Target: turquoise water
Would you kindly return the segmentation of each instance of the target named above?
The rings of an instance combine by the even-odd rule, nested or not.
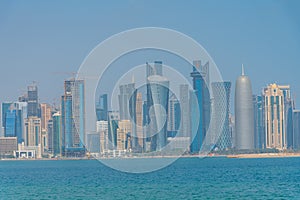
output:
[[[300,158],[237,159],[217,158],[207,158],[203,159],[195,158],[181,158],[169,167],[155,172],[144,174],[129,174],[116,171],[102,165],[98,161],[92,160],[86,160],[74,161],[70,160],[62,161],[0,161],[0,199],[174,199],[291,199],[300,199]]]

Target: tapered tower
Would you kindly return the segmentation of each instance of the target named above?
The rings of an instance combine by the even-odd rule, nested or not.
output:
[[[245,75],[243,65],[242,66],[242,75],[238,77],[236,81],[235,94],[235,113],[236,139],[235,144],[236,148],[240,150],[245,149],[254,149],[254,119],[253,112],[252,95],[252,91],[251,82],[248,76]]]

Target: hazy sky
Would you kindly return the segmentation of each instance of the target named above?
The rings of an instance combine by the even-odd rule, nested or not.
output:
[[[51,103],[58,100],[63,92],[63,81],[77,71],[87,54],[98,44],[109,36],[125,30],[139,27],[152,26],[170,28],[191,36],[205,48],[217,64],[225,80],[230,80],[233,84],[231,96],[234,97],[234,84],[237,77],[241,72],[240,67],[243,62],[246,74],[252,79],[253,92],[257,94],[269,83],[290,84],[296,99],[300,99],[300,1],[237,1],[197,1],[153,1],[131,0],[128,1],[0,1],[0,96],[0,101],[14,100],[26,90],[26,86],[34,81],[38,82],[40,101]]]

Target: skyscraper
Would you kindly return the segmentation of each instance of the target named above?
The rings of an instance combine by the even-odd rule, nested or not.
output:
[[[215,126],[216,126],[214,130],[216,131],[215,134],[217,134],[218,138],[217,143],[217,147],[221,150],[225,150],[232,147],[232,139],[230,135],[229,122],[229,114],[230,96],[231,82],[225,81],[227,82],[213,82],[211,86],[212,86],[213,95],[214,99],[213,108],[214,119],[216,120]]]
[[[256,149],[260,149],[265,148],[265,139],[264,120],[264,98],[260,95],[253,95],[253,99],[254,115],[254,148]]]
[[[295,150],[299,150],[300,148],[300,110],[294,110],[293,113],[293,147]]]
[[[162,62],[160,61],[155,61],[153,66],[152,64],[146,63],[146,73],[147,91],[146,110],[145,109],[144,116],[144,126],[146,126],[146,131],[145,129],[147,140],[149,141],[151,137],[154,127],[152,127],[150,116],[149,114],[150,108],[153,104],[151,93],[150,86],[148,78],[151,76],[156,75],[162,76],[163,75],[162,70]]]
[[[6,120],[6,114],[10,107],[12,103],[13,102],[3,102],[1,107],[2,115],[1,114],[2,120],[2,127],[5,128]],[[5,130],[4,131],[5,133]]]
[[[44,134],[44,138],[43,136],[44,142],[45,143],[46,143],[44,147],[48,152],[49,153],[53,153],[53,137],[54,139],[53,134],[53,123],[52,116],[50,120],[48,120],[47,127],[46,137],[45,135],[45,131]]]
[[[27,116],[26,107],[27,109],[27,103],[21,102],[13,102],[15,103],[11,103],[9,108],[6,111],[4,123],[5,121],[4,132],[5,137],[17,137],[18,141],[18,143],[21,143],[23,140],[23,132],[24,120]]]
[[[28,107],[28,117],[34,116],[37,117],[39,116],[39,112],[38,95],[38,89],[36,85],[34,84],[29,86],[28,87],[27,97]]]
[[[65,81],[65,91],[62,97],[62,104],[61,108],[62,114],[61,113],[62,121],[62,134],[63,150],[69,155],[74,155],[74,153],[78,154],[78,152],[84,155],[84,146],[86,137],[85,130],[85,112],[84,81],[80,80],[71,79]]]
[[[168,117],[168,137],[175,137],[175,136],[177,133],[180,126],[180,103],[178,99],[176,98],[175,94],[172,94],[169,100]]]
[[[62,153],[61,148],[62,148],[61,127],[61,116],[60,112],[57,112],[52,115],[53,120],[53,134],[52,132],[53,138],[53,153],[56,157],[56,155],[60,155]]]
[[[17,115],[16,110],[12,109],[6,112],[6,118],[5,123],[6,121],[5,128],[5,137],[16,137],[17,118]]]
[[[35,116],[31,116],[31,117],[26,118],[25,123],[24,143],[24,144],[27,148],[28,147],[35,149],[35,153],[39,159],[40,158],[43,153],[44,148],[42,138],[41,123],[41,119]]]
[[[42,131],[47,132],[48,125],[48,121],[52,118],[52,110],[50,105],[46,103],[42,103],[40,104],[41,110],[41,119],[42,127]]]
[[[137,92],[136,97],[136,104],[135,129],[136,133],[135,135],[137,138],[137,146],[139,147],[136,147],[138,152],[142,152],[146,149],[144,149],[145,145],[145,139],[143,129],[143,106],[142,93]]]
[[[288,85],[278,85],[278,87],[281,91],[282,89],[284,100],[284,108],[285,106],[284,112],[285,124],[287,139],[287,148],[291,149],[293,146],[293,121],[292,116],[293,118],[294,103],[291,97],[291,93],[290,86]]]
[[[162,70],[162,61],[154,61],[154,65],[152,65],[148,63],[146,63],[146,77],[148,78],[149,76],[158,75],[162,76],[163,75]]]
[[[192,95],[195,95],[197,99],[191,100],[190,109],[193,109],[197,105],[199,109],[199,116],[192,116],[199,118],[199,124],[193,124],[195,121],[191,120],[191,140],[190,153],[198,153],[200,150],[206,135],[209,126],[210,120],[210,98],[209,89],[210,85],[209,78],[209,63],[207,63],[203,66],[199,60],[193,62],[193,70],[191,76],[193,79],[193,87],[194,91]],[[193,112],[190,113],[193,115]],[[190,97],[191,99],[191,94]]]
[[[117,150],[129,150],[131,148],[131,144],[130,139],[132,138],[131,136],[132,128],[132,124],[130,120],[120,120],[118,124],[117,135]]]
[[[108,150],[109,148],[108,130],[108,121],[97,121],[97,133],[101,134],[100,135],[100,152],[102,153]]]
[[[135,86],[134,82],[129,84],[119,86],[120,91],[119,98],[119,104],[120,120],[127,120],[131,119],[135,113],[135,107],[134,109],[136,99]],[[129,115],[132,114],[134,114],[133,115]]]
[[[266,88],[264,90],[264,98],[265,116],[266,144],[266,148],[275,148],[280,150],[288,148],[287,147],[287,131],[285,119],[285,109],[284,94],[283,90],[281,90],[277,84],[271,84]]]
[[[254,149],[254,118],[253,114],[252,91],[251,82],[249,78],[249,77],[244,74],[244,70],[242,66],[242,75],[238,77],[236,81],[235,94],[235,123],[236,129],[235,127],[236,141],[236,148],[240,150],[245,149]]]
[[[109,111],[108,114],[108,149],[111,150],[115,150],[117,147],[117,133],[119,118],[119,113],[114,111]]]
[[[180,85],[180,106],[181,110],[180,127],[180,135],[184,137],[189,137],[190,135],[190,120],[189,103],[189,86],[186,84],[182,84],[184,85]]]
[[[107,115],[108,111],[108,107],[107,94],[102,94],[101,96],[100,94],[98,105],[96,107],[97,121],[106,121],[108,120]]]
[[[165,146],[167,142],[167,115],[168,111],[169,93],[169,81],[165,77],[157,75],[153,75],[148,77],[148,81],[150,89],[150,92],[152,103],[149,110],[150,121],[152,125],[151,126],[151,134],[153,135],[151,138],[151,150],[154,151],[158,151],[165,147]]]
[[[200,74],[202,78],[202,92],[203,98],[202,102],[203,112],[203,128],[204,134],[205,136],[207,132],[209,127],[210,122],[211,108],[210,95],[209,90],[211,87],[209,71],[209,62],[208,62],[203,65],[202,65],[200,60],[195,60],[197,61],[193,61],[193,70],[194,72],[198,71]]]

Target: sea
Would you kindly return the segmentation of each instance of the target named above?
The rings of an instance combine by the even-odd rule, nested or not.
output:
[[[121,172],[110,168],[102,164],[97,160],[50,160],[0,161],[0,199],[81,199],[117,199],[121,200],[125,199],[145,199],[149,200],[164,199],[168,199],[172,200],[179,199],[294,199],[300,199],[300,158],[260,158],[256,159],[234,158],[195,158],[181,158],[172,164],[160,170],[148,173],[133,174]]]

